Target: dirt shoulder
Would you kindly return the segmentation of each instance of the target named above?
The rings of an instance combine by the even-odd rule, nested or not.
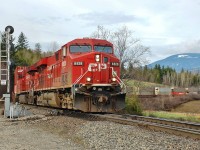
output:
[[[180,105],[171,111],[173,112],[177,112],[190,113],[196,113],[200,114],[200,100],[194,100],[196,101],[191,101]]]
[[[0,119],[0,133],[1,131],[0,138],[0,149],[55,149],[66,149],[66,147],[68,147],[67,149],[84,149],[84,145],[81,144],[83,143],[79,143],[77,142],[79,141],[74,138],[69,138],[73,133],[76,128],[81,125],[84,121],[68,117],[57,116],[49,117],[45,117],[41,119],[34,120],[20,121],[11,121],[6,118],[6,119],[1,116]]]

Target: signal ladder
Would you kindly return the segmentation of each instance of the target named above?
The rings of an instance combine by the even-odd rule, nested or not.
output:
[[[0,41],[0,77],[1,85],[6,85],[8,80],[9,80],[8,71],[8,65],[7,67],[8,61],[8,55],[7,57],[8,53],[7,50],[5,50],[1,49],[2,47],[1,48],[2,42]]]

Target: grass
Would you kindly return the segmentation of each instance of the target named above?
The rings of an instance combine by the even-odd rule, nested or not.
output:
[[[159,111],[144,111],[143,114],[145,116],[160,118],[172,119],[177,120],[185,121],[194,122],[200,122],[200,114],[196,114],[180,113],[171,112]]]
[[[161,87],[162,86],[163,88],[164,85],[156,83],[147,82],[134,80],[129,80],[127,81],[126,81],[128,86],[133,86],[140,85],[142,87],[153,87],[151,86],[155,87],[157,86]]]

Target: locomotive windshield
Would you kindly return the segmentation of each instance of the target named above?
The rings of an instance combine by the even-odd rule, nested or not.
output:
[[[71,53],[84,52],[90,52],[91,50],[91,46],[89,45],[73,45],[71,46],[70,47],[70,51]]]
[[[99,52],[112,53],[112,47],[110,46],[94,46],[94,50]]]

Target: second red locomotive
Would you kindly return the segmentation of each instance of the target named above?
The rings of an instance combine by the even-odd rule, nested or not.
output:
[[[52,56],[43,58],[33,65],[28,67],[18,66],[15,71],[15,82],[14,91],[16,98],[16,100],[22,103],[26,103],[47,106],[70,109],[80,110],[86,112],[113,112],[118,111],[124,108],[125,104],[126,87],[120,78],[120,61],[114,54],[113,45],[109,42],[105,40],[84,38],[82,39],[76,39],[64,45]]]

